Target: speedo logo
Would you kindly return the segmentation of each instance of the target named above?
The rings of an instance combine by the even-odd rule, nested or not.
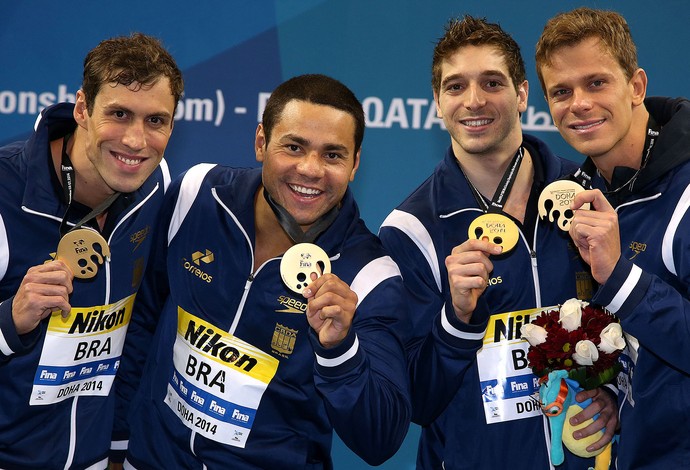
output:
[[[275,310],[276,312],[281,313],[292,313],[299,314],[306,313],[307,303],[298,300],[293,298],[281,295],[277,300],[278,302],[286,308],[281,310]]]
[[[647,245],[646,243],[636,242],[634,241],[630,243],[629,248],[635,253],[632,257],[628,258],[631,260],[635,258],[637,256],[646,251]]]
[[[214,260],[214,254],[206,248],[204,252],[198,251],[193,253],[190,261],[185,258],[182,259],[182,265],[184,269],[196,276],[200,279],[208,283],[212,283],[213,277],[201,269],[202,264],[211,264]]]

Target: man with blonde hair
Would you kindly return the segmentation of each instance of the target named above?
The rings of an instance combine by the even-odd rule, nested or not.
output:
[[[618,451],[618,468],[631,469],[686,468],[690,459],[690,362],[690,297],[687,290],[690,285],[690,213],[690,104],[686,99],[646,98],[647,75],[637,64],[636,49],[626,20],[616,12],[579,8],[556,16],[547,23],[537,45],[536,55],[537,71],[555,123],[564,139],[587,158],[581,168],[582,181],[592,178],[593,189],[579,193],[574,202],[574,209],[591,202],[594,210],[576,210],[569,233],[600,286],[592,299],[617,315],[627,336],[628,348],[622,357],[623,371],[618,379],[620,408],[620,443]]]

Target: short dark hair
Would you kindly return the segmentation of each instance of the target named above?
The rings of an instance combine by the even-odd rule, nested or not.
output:
[[[487,22],[485,18],[476,18],[466,14],[463,19],[452,19],[446,24],[444,36],[439,39],[434,49],[432,64],[432,88],[435,93],[440,92],[442,67],[443,62],[455,53],[459,48],[470,45],[475,46],[487,45],[496,47],[504,57],[511,80],[516,91],[526,78],[525,65],[518,45],[514,39],[501,28],[499,24]]]
[[[355,153],[360,149],[363,139],[365,127],[365,119],[362,105],[351,90],[336,79],[320,74],[306,74],[291,78],[280,85],[273,91],[266,104],[263,114],[262,123],[266,138],[266,143],[270,142],[271,131],[279,120],[286,105],[291,101],[295,100],[328,106],[341,110],[351,115],[355,122],[354,149]]]
[[[628,25],[625,19],[617,12],[581,7],[568,12],[558,14],[547,22],[537,44],[535,53],[537,74],[544,92],[545,92],[542,70],[544,66],[550,65],[552,54],[558,49],[564,46],[573,46],[588,38],[598,38],[603,49],[615,59],[621,67],[627,79],[630,79],[638,68],[637,51]]]
[[[183,81],[182,74],[173,58],[156,38],[140,33],[134,33],[129,36],[117,37],[105,40],[100,43],[88,53],[84,60],[82,91],[84,92],[87,110],[90,114],[93,110],[95,99],[103,84],[110,83],[120,84],[128,87],[136,82],[138,88],[155,84],[162,77],[168,77],[170,84],[170,90],[175,102],[175,108],[183,92]]]

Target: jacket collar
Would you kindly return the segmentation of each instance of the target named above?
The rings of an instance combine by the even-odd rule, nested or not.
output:
[[[225,184],[215,187],[218,197],[228,207],[244,228],[251,240],[255,239],[254,197],[262,180],[260,167],[251,169],[234,169],[232,179]],[[334,256],[342,251],[344,243],[354,231],[357,225],[363,223],[360,219],[359,211],[350,187],[348,188],[342,200],[339,213],[334,221],[314,242],[327,252],[330,256]]]

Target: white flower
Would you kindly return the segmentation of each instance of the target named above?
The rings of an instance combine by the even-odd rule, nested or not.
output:
[[[577,343],[575,347],[575,351],[572,356],[573,360],[578,364],[584,366],[590,366],[599,359],[599,353],[594,343],[588,340],[582,340]]]
[[[528,323],[521,326],[520,330],[522,338],[526,339],[530,344],[532,346],[536,346],[545,342],[547,337],[547,331],[543,327],[529,323]]]
[[[559,315],[559,321],[564,329],[570,332],[575,330],[581,326],[582,308],[588,304],[575,298],[567,300],[560,308]]]
[[[609,354],[615,351],[624,349],[625,343],[621,326],[617,323],[611,323],[602,330],[600,334],[601,341],[598,347],[598,349],[605,353]]]

